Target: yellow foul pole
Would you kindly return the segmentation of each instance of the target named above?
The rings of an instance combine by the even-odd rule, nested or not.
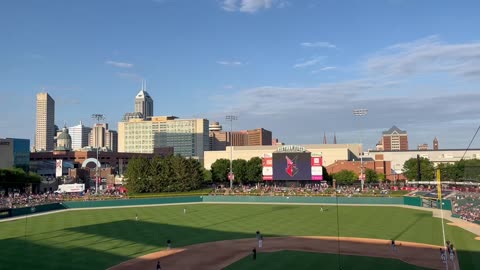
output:
[[[440,169],[437,169],[436,172],[437,189],[438,199],[440,205],[441,217],[442,231],[443,239],[445,250],[445,252],[447,255],[448,256],[447,250],[445,233],[444,222],[443,205],[441,189],[442,188],[441,183],[441,174]],[[446,263],[446,269],[448,270],[448,263]]]

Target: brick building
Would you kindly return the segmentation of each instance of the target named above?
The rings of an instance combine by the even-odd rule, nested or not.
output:
[[[55,164],[55,160],[62,159],[64,164],[70,164],[71,169],[77,169],[82,167],[82,163],[89,158],[97,158],[97,151],[54,151],[52,152],[34,152],[30,153],[30,158],[31,170],[45,176],[53,176],[55,173],[55,166],[50,167],[50,164]],[[155,153],[149,154],[132,153],[98,152],[98,158],[103,167],[112,168],[116,174],[123,174],[127,165],[128,165],[129,160],[135,157],[144,157],[148,159],[152,159],[157,156],[165,156],[173,153],[173,147],[166,147],[164,148],[159,148],[155,149]],[[94,164],[89,164],[89,167],[94,167]],[[45,168],[47,165],[49,168]]]
[[[229,146],[253,146],[272,145],[272,132],[263,128],[259,128],[251,130],[235,131],[231,132],[227,131],[222,131],[221,125],[217,122],[213,122],[210,126],[209,135],[210,151],[220,151],[224,150]]]
[[[375,155],[375,159],[368,158],[363,160],[363,164],[364,172],[368,169],[374,170],[378,174],[384,174],[387,179],[392,181],[404,179],[403,175],[397,175],[392,172],[391,161],[385,161],[382,155]],[[328,174],[332,174],[337,173],[343,170],[349,170],[355,172],[360,178],[362,163],[360,160],[351,161],[343,160],[338,160],[331,164],[326,167]]]
[[[388,130],[383,132],[382,137],[376,147],[378,151],[404,151],[408,150],[408,133],[404,130],[400,130],[397,126],[393,126]]]

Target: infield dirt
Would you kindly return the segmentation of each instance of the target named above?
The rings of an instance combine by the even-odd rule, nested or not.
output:
[[[141,269],[154,269],[158,259],[163,269],[176,270],[186,270],[190,269],[201,270],[214,270],[222,269],[239,260],[251,254],[252,250],[255,246],[259,257],[262,252],[274,252],[284,250],[289,250],[324,253],[352,255],[398,259],[410,264],[433,269],[445,269],[445,265],[440,258],[439,246],[417,243],[396,241],[397,251],[391,251],[390,240],[338,237],[273,237],[264,239],[262,248],[258,247],[257,239],[248,239],[230,240],[197,244],[178,249],[166,250],[149,254],[124,262],[108,269],[112,270]],[[457,261],[455,258],[456,269],[460,269]],[[448,265],[453,266],[451,261]]]

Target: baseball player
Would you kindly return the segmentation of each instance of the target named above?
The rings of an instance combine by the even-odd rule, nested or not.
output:
[[[160,263],[161,262],[157,261],[156,269],[159,270],[161,269]]]
[[[395,240],[392,239],[391,242],[391,249],[392,251],[396,251],[396,247]]]
[[[256,231],[256,236],[257,242],[260,238],[260,231]]]
[[[253,258],[253,260],[256,260],[256,248],[253,248],[252,252]]]
[[[446,263],[445,262],[446,260],[446,256],[444,251],[441,247],[440,250],[440,255],[442,262]]]
[[[185,207],[183,210],[184,214],[186,214],[186,210],[187,211]]]
[[[137,222],[138,220],[138,214],[136,212],[135,219]]]
[[[171,248],[171,240],[167,240],[167,249],[170,250]]]
[[[259,248],[262,248],[263,246],[263,237],[261,234],[260,237],[258,241],[259,245]]]

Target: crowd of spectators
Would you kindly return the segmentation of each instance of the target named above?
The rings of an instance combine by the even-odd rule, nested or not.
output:
[[[474,222],[480,224],[480,193],[472,193],[458,193],[451,197],[452,203],[453,213],[457,215],[462,219],[470,222]]]
[[[30,194],[17,192],[11,193],[7,195],[0,194],[0,209],[20,208],[25,207],[30,207],[45,204],[56,203],[68,201],[82,201],[101,200],[124,199],[128,198],[127,194],[115,189],[103,191],[99,194],[95,194],[89,190],[85,192],[79,193],[60,193],[56,194],[52,192],[43,193],[37,194]]]
[[[360,185],[340,185],[335,188],[324,182],[317,184],[308,184],[302,185],[296,184],[292,184],[288,186],[284,185],[264,185],[260,184],[254,185],[244,185],[234,186],[231,192],[228,186],[218,186],[211,191],[210,195],[242,195],[265,196],[331,196],[339,195],[351,197],[356,195],[360,196],[388,196],[391,191],[391,187],[387,184],[365,185],[362,192]]]

